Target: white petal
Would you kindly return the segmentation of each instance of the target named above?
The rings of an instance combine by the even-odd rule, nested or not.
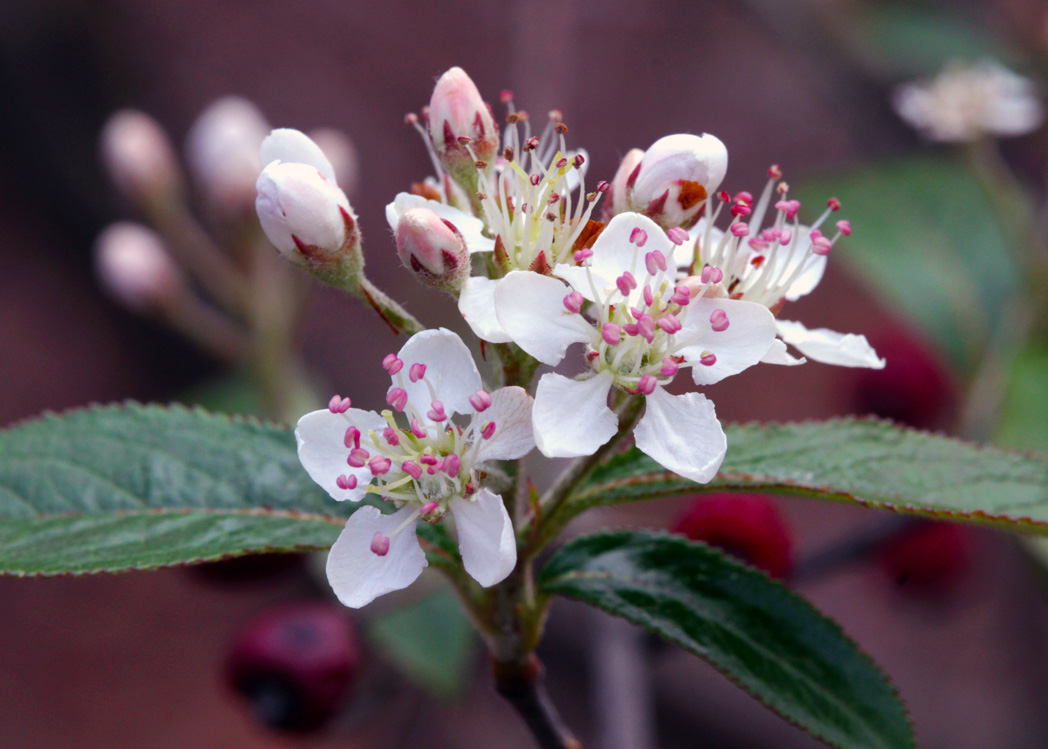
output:
[[[794,357],[787,352],[786,344],[781,339],[776,339],[768,353],[761,359],[762,363],[790,366],[805,364],[807,360],[804,358],[798,358]]]
[[[274,129],[263,141],[260,150],[260,161],[263,168],[276,160],[286,163],[300,163],[312,166],[333,184],[337,184],[334,168],[318,145],[301,131],[288,128]]]
[[[595,328],[580,314],[569,312],[564,306],[563,300],[572,290],[559,280],[528,271],[513,271],[499,282],[495,291],[495,309],[498,320],[506,334],[525,351],[543,363],[555,365],[561,361],[570,345],[577,342],[590,342],[596,335]]]
[[[639,280],[645,273],[644,257],[647,253],[658,250],[668,259],[672,257],[676,248],[659,225],[645,216],[635,213],[623,213],[614,217],[605,227],[592,247],[593,254],[591,264],[593,270],[613,285],[615,280],[626,271],[630,271]],[[629,241],[634,229],[640,229],[647,234],[647,239],[642,248]]]
[[[486,489],[482,489],[470,500],[457,497],[449,502],[449,508],[454,519],[459,539],[459,547],[465,569],[482,587],[488,587],[502,581],[513,569],[517,560],[516,541],[512,524],[501,497]]]
[[[382,515],[378,509],[370,506],[361,507],[348,520],[345,527],[329,553],[326,566],[328,581],[339,600],[348,607],[359,608],[369,603],[377,597],[406,587],[416,580],[428,563],[416,535],[413,522],[391,538],[387,554],[381,557],[370,550],[375,532],[380,532],[388,536],[412,515],[417,512],[417,506],[409,505],[390,515]]]
[[[787,267],[773,275],[786,279],[804,262],[805,270],[788,288],[785,296],[788,301],[794,301],[814,290],[822,279],[827,265],[828,255],[813,255],[808,252],[811,247],[810,228],[806,226],[798,226],[795,231],[795,235],[789,246],[789,252],[785,254],[776,254],[775,260],[776,266],[783,265]],[[779,247],[780,253],[787,249]]]
[[[715,476],[724,458],[727,447],[726,437],[716,416],[714,404],[698,392],[681,395],[672,395],[657,387],[653,394],[646,397],[646,410],[635,431],[636,444],[638,448],[666,468],[684,477],[700,483],[707,483]]]
[[[885,365],[885,360],[879,357],[863,335],[843,334],[823,328],[808,330],[799,322],[779,320],[777,326],[779,334],[785,342],[795,347],[804,355],[818,362],[843,366],[882,369]]]
[[[395,380],[407,391],[410,402],[424,413],[429,410],[429,405],[433,399],[425,381],[411,382],[408,375],[413,364],[420,363],[426,366],[425,380],[432,386],[436,399],[442,402],[449,417],[452,413],[472,414],[474,410],[468,398],[483,386],[482,380],[469,350],[456,333],[443,328],[426,330],[416,334],[403,346],[397,356],[403,361],[403,369]]]
[[[487,460],[510,460],[524,456],[535,447],[534,433],[532,426],[532,411],[534,402],[531,396],[522,387],[512,386],[502,388],[491,393],[492,405],[486,410],[475,417],[482,423],[495,422],[495,432],[489,440],[482,440],[475,459],[479,462]]]
[[[326,409],[311,412],[300,418],[295,431],[299,458],[310,477],[336,500],[360,501],[365,496],[367,487],[372,477],[367,465],[356,469],[346,463],[351,449],[345,446],[344,439],[348,427],[354,426],[362,433],[361,447],[373,455],[377,454],[377,449],[367,436],[370,429],[379,432],[387,426],[386,421],[376,413],[351,408],[343,414],[336,414]],[[338,488],[336,481],[340,475],[357,476],[357,488],[350,490]]]
[[[758,303],[726,299],[696,299],[688,307],[683,329],[675,335],[678,341],[690,340],[692,335],[701,331],[697,340],[678,352],[689,362],[699,361],[707,350],[717,358],[712,366],[697,364],[691,369],[693,381],[698,385],[710,385],[760,362],[769,351],[776,339],[775,319],[767,308]],[[710,317],[717,310],[722,310],[728,317],[729,325],[727,329],[719,332],[710,327]]]
[[[547,373],[540,378],[536,391],[533,419],[536,444],[541,452],[548,457],[574,457],[591,455],[614,435],[618,428],[618,416],[607,406],[607,397],[614,380],[609,372],[602,372],[587,380],[574,380],[555,373]]]
[[[592,302],[598,301],[597,294],[602,302],[610,291],[617,290],[615,286],[615,277],[607,278],[597,271],[590,267],[583,267],[566,264],[557,264],[553,270],[553,275],[566,281],[586,299]]]
[[[501,327],[495,314],[495,286],[502,280],[476,276],[471,276],[466,280],[460,293],[458,304],[460,312],[474,333],[483,340],[494,343],[506,343],[512,340]]]
[[[494,240],[483,235],[484,223],[479,219],[458,209],[440,202],[427,199],[421,196],[402,192],[395,197],[394,201],[386,206],[386,217],[391,229],[396,229],[401,215],[411,208],[424,207],[430,209],[442,219],[451,223],[457,228],[470,252],[494,251]]]

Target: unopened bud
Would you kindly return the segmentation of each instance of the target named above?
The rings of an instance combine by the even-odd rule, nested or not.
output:
[[[645,153],[627,194],[629,209],[646,214],[666,229],[675,226],[687,227],[694,223],[706,198],[715,191],[722,181],[727,170],[728,156],[725,146],[717,137],[707,134],[702,135],[676,134],[658,139]]]
[[[183,278],[159,236],[147,227],[132,222],[119,222],[109,226],[99,235],[95,245],[95,260],[97,274],[104,288],[118,301],[136,311],[148,311],[154,308],[183,285]]]
[[[457,181],[468,184],[476,181],[475,160],[479,159],[490,163],[494,161],[499,142],[499,135],[489,106],[483,101],[477,88],[468,75],[460,67],[453,67],[443,74],[436,84],[429,107],[429,133],[435,149],[443,165]]]
[[[606,215],[605,220],[609,220],[613,216],[628,211],[627,192],[631,182],[631,177],[635,178],[635,174],[644,156],[644,151],[635,147],[625,155],[611,183],[610,192],[611,190],[610,201],[605,203],[605,207],[610,205],[610,214]]]
[[[196,184],[213,207],[224,214],[241,217],[249,213],[255,193],[255,185],[260,169],[259,148],[270,130],[270,126],[258,108],[252,102],[240,97],[230,96],[216,100],[201,113],[189,130],[186,141],[186,158]]]
[[[355,196],[360,174],[358,152],[352,140],[342,131],[332,128],[323,128],[310,132],[310,137],[329,160],[333,168],[337,183],[345,193],[351,197]]]
[[[101,133],[101,151],[105,167],[118,190],[131,199],[140,204],[154,199],[161,200],[169,199],[181,189],[181,180],[173,148],[168,136],[156,121],[144,113],[136,110],[126,109],[117,112],[110,117]]]
[[[285,258],[328,283],[339,286],[353,283],[360,275],[363,265],[356,219],[348,200],[343,191],[311,164],[275,162],[267,166],[258,178],[256,208],[261,225],[268,238]]]
[[[412,270],[419,279],[426,284],[445,291],[457,292],[462,286],[470,272],[469,252],[457,228],[452,224],[442,219],[432,210],[422,207],[408,209],[402,214],[395,229],[396,244],[399,257],[406,267]]]

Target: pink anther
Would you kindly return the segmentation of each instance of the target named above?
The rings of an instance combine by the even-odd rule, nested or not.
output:
[[[393,387],[387,394],[386,400],[387,404],[399,412],[403,412],[406,407],[408,398],[407,392],[403,389],[398,387]]]
[[[354,425],[347,428],[344,437],[344,445],[348,448],[359,448],[360,444],[361,432]]]
[[[329,400],[328,408],[330,412],[338,414],[345,413],[351,406],[351,401],[349,397],[343,398],[336,394]]]
[[[416,438],[425,438],[427,435],[427,431],[425,430],[417,419],[412,419],[410,425],[412,433]]]
[[[423,471],[420,465],[412,461],[404,461],[401,466],[402,471],[408,474],[416,481],[421,477]]]
[[[413,363],[409,370],[409,379],[413,382],[417,382],[425,377],[426,369],[426,365],[421,363]]]
[[[610,183],[606,181],[602,180],[597,183],[596,190],[601,193],[606,193],[610,188]]]
[[[708,351],[704,351],[700,357],[699,363],[705,366],[712,366],[716,363],[717,359],[713,353]]]
[[[433,421],[437,422],[441,422],[447,419],[447,416],[442,402],[435,400],[431,402],[431,410],[427,412],[427,417]]]
[[[672,314],[665,314],[657,322],[658,327],[668,334],[673,334],[681,330],[682,325],[676,317]]]
[[[828,255],[832,248],[832,241],[828,238],[820,236],[814,239],[812,243],[812,252],[817,255],[824,256]]]
[[[391,427],[388,427],[383,430],[383,435],[388,444],[392,446],[398,446],[400,442],[399,432]]]
[[[430,466],[435,466],[440,461],[436,457],[428,453],[424,453],[419,458],[419,462],[425,465]]]
[[[671,377],[675,376],[679,369],[678,363],[672,357],[667,357],[662,360],[663,367],[660,370],[660,375],[664,377]]]
[[[749,233],[749,226],[741,222],[737,222],[730,225],[730,230],[733,235],[737,237],[746,237]]]
[[[339,488],[343,490],[351,490],[356,488],[358,481],[356,476],[351,476],[341,475],[336,478],[336,483]]]
[[[586,259],[593,255],[592,249],[588,248],[584,248],[575,252],[573,256],[575,262],[580,264]]]
[[[347,464],[355,468],[359,468],[364,466],[371,454],[366,449],[360,448],[356,448],[351,450],[347,458]]]
[[[492,397],[485,391],[481,389],[469,397],[469,401],[477,413],[478,412],[483,412],[492,405]]]
[[[731,213],[735,218],[748,216],[753,211],[748,204],[740,203],[735,205],[731,209]]]
[[[371,551],[378,556],[386,556],[390,547],[390,538],[379,531],[376,531],[372,539],[370,546]]]
[[[643,293],[643,298],[646,305],[650,306],[654,304],[654,294],[651,288],[650,284],[644,286]]]
[[[630,292],[638,286],[636,279],[628,270],[616,279],[616,285],[620,293],[624,296],[628,296]]]
[[[619,325],[609,322],[602,325],[602,339],[609,345],[618,345],[620,342],[620,338],[622,329]]]
[[[496,426],[495,422],[489,422],[483,427],[481,431],[481,435],[484,440],[488,440],[493,436],[495,432]]]
[[[403,362],[396,355],[391,353],[384,357],[382,364],[383,368],[387,370],[392,375],[397,374],[403,367]]]
[[[752,194],[747,191],[741,191],[735,195],[734,200],[737,203],[741,204],[752,205],[754,199]]]
[[[680,227],[674,226],[667,231],[667,236],[674,245],[680,246],[689,239],[689,235],[687,231]]]
[[[369,461],[368,466],[373,476],[383,475],[389,472],[392,464],[390,459],[382,456],[377,456]]]
[[[584,300],[583,295],[577,291],[573,291],[563,298],[563,306],[570,312],[576,314],[580,313]]]
[[[792,230],[788,229],[782,229],[780,233],[779,242],[781,246],[785,246],[791,243],[792,237]]]
[[[838,229],[843,235],[848,236],[850,235],[852,231],[850,221],[846,220],[841,220],[836,222],[836,225]]]
[[[840,200],[835,197],[832,197],[828,200],[827,205],[830,210],[835,212],[839,210],[841,206]]]
[[[647,233],[639,227],[634,227],[630,234],[629,241],[639,247],[643,247],[647,240]]]
[[[649,374],[645,374],[640,379],[637,386],[637,393],[645,395],[651,395],[657,387],[657,382],[656,378]]]
[[[451,478],[456,478],[460,471],[461,467],[461,458],[456,454],[452,453],[445,458],[443,462],[443,471]]]
[[[768,177],[771,179],[778,179],[782,177],[782,172],[781,167],[777,164],[773,164],[768,170]]]
[[[729,320],[727,314],[721,309],[715,309],[710,317],[710,321],[712,329],[717,332],[722,332],[729,327]]]
[[[438,509],[439,505],[437,501],[431,501],[426,503],[421,506],[419,511],[421,515],[429,515],[433,513]]]
[[[538,174],[534,174],[530,176],[529,180],[532,186],[538,186],[543,178]]]
[[[667,267],[666,259],[664,255],[661,251],[656,250],[645,254],[645,263],[648,274],[654,276],[659,271],[665,271]]]

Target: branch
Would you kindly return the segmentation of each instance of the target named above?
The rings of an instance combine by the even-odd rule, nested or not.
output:
[[[542,682],[542,666],[533,654],[525,664],[492,662],[496,691],[514,707],[533,735],[541,749],[582,749],[582,745],[564,724],[552,704]]]

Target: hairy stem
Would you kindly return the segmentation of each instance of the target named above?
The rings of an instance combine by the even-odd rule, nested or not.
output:
[[[390,327],[394,333],[403,333],[410,336],[426,329],[423,325],[400,305],[379,289],[369,280],[362,275],[359,284],[343,289],[369,304]]]

